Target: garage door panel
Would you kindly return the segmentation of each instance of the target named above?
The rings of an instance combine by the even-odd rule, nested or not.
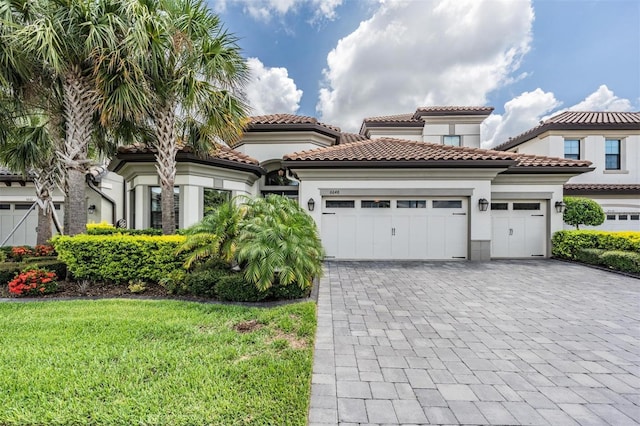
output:
[[[328,256],[345,259],[439,259],[466,258],[468,244],[467,199],[393,199],[377,200],[369,198],[337,201],[333,199],[323,199],[322,240]],[[350,208],[338,208],[346,206]]]
[[[542,256],[546,256],[547,236],[546,200],[519,201],[502,201],[498,200],[491,203],[492,225],[491,253],[493,258],[526,258]]]

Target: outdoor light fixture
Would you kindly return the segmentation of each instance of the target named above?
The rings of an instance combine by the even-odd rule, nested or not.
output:
[[[483,198],[482,198],[478,200],[479,211],[487,211],[489,205],[489,201],[487,199]]]
[[[309,211],[313,211],[315,207],[315,202],[313,198],[310,198],[307,203],[308,209]]]
[[[562,213],[566,205],[565,204],[563,201],[557,201],[555,204],[555,208],[557,213]]]
[[[96,209],[96,205],[94,204],[88,206],[88,213],[90,214],[94,214]]]

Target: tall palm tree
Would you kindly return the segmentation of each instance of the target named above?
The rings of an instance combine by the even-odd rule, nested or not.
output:
[[[176,172],[176,154],[182,146],[189,145],[197,152],[202,153],[212,151],[220,140],[232,143],[238,139],[246,122],[247,108],[238,94],[247,77],[247,66],[241,55],[236,37],[228,33],[222,26],[218,17],[211,13],[202,0],[162,0],[143,3],[147,14],[138,13],[132,37],[137,39],[140,46],[146,44],[148,48],[140,58],[146,74],[146,84],[151,100],[148,122],[152,136],[150,143],[155,149],[156,165],[161,186],[162,228],[164,234],[175,233],[174,200],[174,188]]]
[[[73,235],[84,232],[87,218],[85,204],[85,174],[92,161],[88,157],[89,145],[94,135],[97,114],[104,102],[104,96],[99,89],[107,87],[112,78],[109,73],[115,70],[123,71],[125,59],[119,54],[129,50],[121,49],[130,27],[131,0],[3,0],[0,4],[0,12],[5,30],[1,40],[9,46],[10,55],[21,51],[29,60],[36,74],[26,80],[41,90],[40,106],[47,103],[48,91],[59,96],[60,112],[50,116],[49,125],[56,126],[58,137],[54,137],[56,155],[63,165],[66,191],[67,233]],[[133,83],[121,89],[129,100],[130,115],[139,112],[135,105],[139,97],[130,93],[139,87]],[[100,117],[105,124],[107,117]]]

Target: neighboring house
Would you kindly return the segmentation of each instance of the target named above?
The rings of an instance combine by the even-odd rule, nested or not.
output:
[[[0,166],[0,245],[34,245],[36,240],[37,212],[35,187],[31,179],[12,172]],[[110,223],[116,223],[118,219],[122,217],[122,205],[117,202],[121,197],[123,190],[123,178],[117,174],[109,173],[102,167],[93,167],[90,172],[87,181],[87,198],[86,205],[89,222],[99,222],[104,220]],[[63,223],[64,205],[64,196],[60,191],[56,190],[53,195],[54,204],[59,221]]]
[[[612,230],[631,230],[640,231],[640,112],[581,112],[567,111],[554,116],[535,127],[494,148],[504,151],[591,161],[595,169],[591,172],[573,177],[564,187],[564,195],[581,196],[593,199],[601,205],[606,215],[605,223],[595,229]]]

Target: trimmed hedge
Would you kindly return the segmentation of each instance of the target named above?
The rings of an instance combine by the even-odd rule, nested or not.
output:
[[[577,253],[582,249],[593,248],[611,251],[628,251],[640,253],[640,232],[615,232],[584,230],[574,230],[570,231],[559,231],[554,234],[552,240],[553,245],[552,252],[553,256],[568,259],[576,259]]]
[[[600,257],[603,264],[611,268],[621,271],[633,273],[640,273],[640,253],[624,251],[606,251]]]
[[[584,248],[586,249],[581,249],[577,251],[576,256],[576,260],[586,263],[597,265],[599,265],[603,263],[601,256],[607,250],[600,249]]]
[[[111,235],[94,235],[56,236],[51,240],[61,260],[66,263],[70,274],[76,279],[85,279],[118,283],[127,283],[131,280],[137,281],[158,282],[174,270],[181,268],[184,262],[184,256],[176,255],[177,249],[185,242],[185,237],[176,235],[164,236],[136,236],[117,234]]]
[[[221,277],[215,287],[215,289],[217,296],[220,300],[243,302],[257,302],[266,299],[269,295],[269,289],[261,291],[257,288],[255,284],[249,282],[244,278],[244,274],[240,273],[231,273],[222,277]]]

